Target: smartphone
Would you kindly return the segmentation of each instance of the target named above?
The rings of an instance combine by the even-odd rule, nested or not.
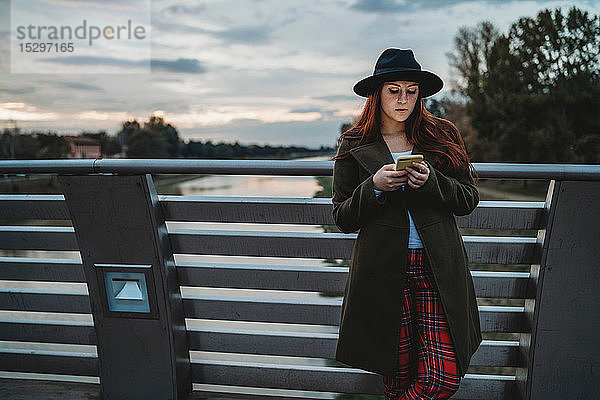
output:
[[[395,170],[398,171],[403,169],[407,166],[412,166],[412,162],[422,162],[423,158],[423,154],[412,154],[410,155],[400,155],[397,159],[396,161]]]

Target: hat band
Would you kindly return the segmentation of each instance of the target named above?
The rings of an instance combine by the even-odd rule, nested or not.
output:
[[[415,71],[422,72],[422,70],[420,69],[411,68],[401,67],[392,67],[388,68],[385,68],[379,69],[375,71],[375,75],[380,73],[393,72],[411,71]]]

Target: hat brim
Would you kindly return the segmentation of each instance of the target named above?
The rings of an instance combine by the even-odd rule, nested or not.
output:
[[[353,90],[355,93],[363,97],[367,97],[381,82],[397,80],[404,80],[419,82],[419,89],[421,97],[424,98],[432,95],[440,91],[443,86],[443,81],[439,76],[429,71],[421,70],[405,71],[393,71],[367,77],[361,80],[354,85]]]

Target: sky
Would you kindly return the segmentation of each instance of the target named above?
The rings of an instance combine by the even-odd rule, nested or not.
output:
[[[49,131],[71,135],[86,131],[104,130],[113,135],[119,131],[123,122],[134,118],[141,122],[153,114],[160,115],[177,128],[182,139],[247,144],[296,145],[311,148],[334,146],[341,126],[360,113],[365,100],[352,91],[353,84],[372,73],[377,57],[388,47],[411,48],[423,69],[437,73],[445,82],[443,90],[431,98],[438,99],[448,94],[454,74],[448,62],[447,52],[453,51],[454,37],[461,26],[474,27],[483,20],[491,21],[503,34],[520,16],[534,17],[541,9],[561,7],[564,15],[573,4],[593,14],[600,15],[600,0],[578,1],[435,0],[425,1],[395,0],[356,0],[304,1],[288,0],[118,1],[20,0],[18,7],[7,0],[0,0],[0,128],[16,125],[24,131]],[[132,41],[100,41],[79,53],[63,54],[41,64],[19,58],[11,49],[11,13],[30,21],[51,21],[56,25],[107,19],[147,21],[145,40],[131,46]],[[72,9],[72,18],[66,18],[65,9]],[[36,65],[44,68],[24,74]]]

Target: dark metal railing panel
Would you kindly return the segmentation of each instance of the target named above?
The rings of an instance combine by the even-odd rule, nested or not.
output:
[[[85,282],[85,278],[81,261],[77,260],[67,259],[35,258],[17,257],[0,257],[0,280],[46,281],[59,282]]]
[[[57,381],[16,379],[0,379],[0,394],[5,394],[5,400],[20,399],[26,398],[31,399],[46,398],[54,395],[62,400],[79,400],[85,398],[95,399],[100,397],[100,386],[96,383],[78,383],[67,381],[58,381],[61,377],[53,377]],[[227,392],[228,386],[221,387],[221,391],[217,391],[216,385],[202,384],[196,384],[196,389],[190,395],[189,400],[203,400],[207,398],[214,399],[218,398],[242,400],[263,400],[267,398],[273,400],[299,400],[297,392],[293,392],[288,396],[282,393],[282,389],[274,389],[270,392],[268,388],[264,389],[268,394],[256,394],[252,387],[248,388],[247,393],[240,393],[240,387],[232,387],[231,392]],[[503,387],[510,388],[511,381],[503,381],[483,379],[478,382],[473,378],[467,378],[461,385],[459,392],[462,399],[481,399],[481,393],[487,393],[488,383],[491,391],[501,393]],[[302,390],[302,399],[316,399],[329,398],[322,395],[320,391],[311,392]],[[503,398],[495,394],[495,398]],[[327,394],[332,392],[323,392]]]
[[[177,265],[179,283],[183,286],[195,286],[250,289],[309,291],[335,293],[342,293],[345,287],[349,267],[321,266],[263,265],[257,265],[213,263],[182,263]],[[471,271],[473,278],[477,297],[518,298],[526,298],[529,273],[523,272],[488,271]]]
[[[529,272],[489,271],[476,271],[470,270],[474,282],[476,298],[508,298],[523,299],[532,296],[528,291]]]
[[[75,251],[79,250],[77,241],[73,227],[30,226],[0,226],[0,248],[4,250],[43,250],[66,251]]]
[[[180,285],[229,288],[331,292],[343,292],[348,274],[348,267],[313,266],[309,267],[278,265],[252,265],[205,263],[183,263],[177,266]],[[49,282],[85,282],[81,262],[61,259],[42,259],[11,257],[0,257],[0,280],[44,281]],[[526,298],[526,287],[529,274],[525,272],[481,271],[472,271],[477,297]]]
[[[356,234],[331,233],[278,232],[220,230],[170,229],[169,235],[174,253],[187,254],[201,254],[243,256],[267,256],[274,257],[319,258],[323,259],[330,258],[342,259],[350,257]],[[525,264],[533,263],[539,260],[539,252],[537,248],[536,238],[519,237],[473,236],[462,236],[471,263]]]
[[[350,235],[339,233],[276,232],[223,230],[209,230],[169,229],[169,235],[174,253],[249,256],[285,257],[322,258],[347,258],[350,254],[356,234]]]
[[[312,224],[321,225],[335,225],[332,215],[332,204],[330,198],[323,198],[221,197],[189,196],[160,196],[162,208],[166,219],[172,221],[187,221],[251,223]],[[457,222],[460,228],[529,229],[538,229],[543,227],[544,207],[544,202],[502,201],[482,201],[474,212],[470,215],[457,217]]]
[[[0,310],[23,311],[55,312],[74,313],[91,313],[88,295],[76,294],[46,294],[21,292],[12,290],[8,291],[0,291]]]
[[[532,230],[545,228],[545,221],[546,217],[544,207],[544,202],[503,201],[480,201],[477,207],[471,214],[464,216],[456,216],[457,225],[461,228],[490,229],[527,229]]]
[[[289,323],[334,325],[338,325],[341,309],[341,301],[326,299],[305,301],[293,303],[288,300],[252,298],[253,299],[201,296],[184,296],[184,309],[186,318],[199,318],[244,321]]]
[[[73,325],[69,325],[53,323],[27,323],[2,321],[0,324],[0,340],[51,343],[82,344],[87,345],[96,345],[97,341],[94,326]]]
[[[194,382],[216,385],[230,385],[256,387],[348,393],[376,394],[381,396],[382,390],[381,376],[352,368],[330,367],[295,368],[291,366],[272,364],[260,364],[252,365],[247,363],[223,362],[222,361],[211,363],[210,360],[192,362],[192,378]],[[486,399],[504,399],[504,393],[515,381],[510,377],[500,378],[496,376],[474,375],[467,374],[462,380],[460,388],[454,396],[461,399],[481,399],[484,392]]]
[[[518,342],[514,343],[511,341],[505,341],[485,340],[473,355],[471,359],[471,365],[476,366],[510,367],[514,366],[518,366],[519,356],[519,351]],[[506,344],[500,344],[506,342]]]
[[[95,356],[89,355],[68,355],[36,354],[29,354],[26,352],[9,352],[5,349],[0,349],[0,370],[5,371],[56,374],[94,376],[98,376],[98,360]]]
[[[195,318],[242,321],[311,324],[328,325],[335,326],[339,324],[341,312],[341,300],[333,300],[325,298],[321,300],[302,300],[294,301],[279,299],[252,298],[252,299],[232,297],[214,296],[184,295],[184,309],[186,318]],[[479,306],[481,327],[482,331],[505,332],[520,332],[523,307],[503,306]]]
[[[348,267],[324,266],[263,265],[257,264],[196,263],[177,263],[177,269],[180,286],[197,286],[231,288],[283,290],[290,290],[328,292],[343,292],[348,272]]]
[[[293,198],[259,197],[219,197],[197,196],[159,196],[163,212],[166,220],[171,221],[233,222],[239,223],[300,224],[333,225],[331,198]]]
[[[0,194],[0,219],[43,219],[66,220],[71,218],[63,195],[42,195],[20,194]]]
[[[307,332],[255,332],[247,330],[209,329],[188,330],[188,341],[190,350],[249,354],[322,358],[334,359],[338,334]],[[518,342],[510,341],[485,341],[471,358],[471,365],[502,366],[517,366],[518,352]]]
[[[74,382],[73,376],[68,376],[52,375],[51,380],[47,380],[41,379],[37,376],[33,376],[29,379],[21,373],[19,374],[21,379],[12,378],[0,378],[0,396],[3,400],[44,399],[76,400],[89,399],[100,399],[100,388],[98,377],[87,377],[84,379],[90,383]]]
[[[205,222],[266,223],[333,225],[331,198],[288,198],[266,197],[224,197],[159,195],[160,205],[167,221]],[[460,228],[503,229],[542,229],[545,218],[543,202],[506,201],[481,201],[474,212],[467,216],[457,216],[457,222]],[[0,195],[0,219],[43,219],[66,220],[71,218],[63,195],[12,195]]]

